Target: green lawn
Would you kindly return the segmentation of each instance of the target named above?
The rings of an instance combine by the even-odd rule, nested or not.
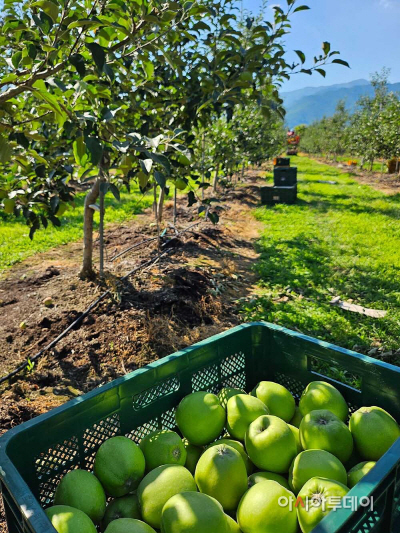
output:
[[[76,209],[71,208],[61,217],[62,225],[59,229],[49,224],[47,229],[40,229],[35,235],[32,242],[29,238],[29,227],[25,225],[24,221],[11,216],[4,216],[0,218],[0,273],[14,264],[39,252],[47,250],[56,246],[81,239],[83,235],[83,212],[84,194],[80,194],[76,199]],[[106,198],[106,213],[105,218],[106,224],[114,222],[121,222],[131,218],[153,202],[150,196],[143,196],[138,190],[134,190],[130,193],[121,193],[121,202],[119,202],[109,193]],[[95,213],[95,223],[97,228],[99,215]]]
[[[400,347],[400,195],[389,196],[356,182],[351,176],[329,166],[321,164],[304,157],[292,158],[292,164],[299,167],[299,201],[293,206],[281,205],[257,208],[254,215],[266,225],[258,244],[260,255],[256,268],[260,276],[260,296],[244,306],[244,315],[247,320],[267,320],[349,348],[357,345],[365,352],[373,345],[391,349]],[[335,296],[365,306],[389,311],[385,318],[377,319],[367,317],[331,306],[329,302]],[[320,184],[317,180],[334,180],[337,184]]]

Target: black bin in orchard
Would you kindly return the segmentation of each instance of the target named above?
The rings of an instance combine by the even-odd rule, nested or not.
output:
[[[278,187],[289,187],[297,185],[297,167],[274,167],[274,185]]]

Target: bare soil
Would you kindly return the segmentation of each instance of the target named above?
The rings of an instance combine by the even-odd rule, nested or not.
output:
[[[172,240],[175,231],[166,223],[167,235],[163,242],[170,241],[161,249],[170,252],[154,264],[138,272],[122,285],[119,279],[130,270],[160,253],[157,241],[148,242],[111,262],[113,256],[129,247],[155,235],[156,230],[150,209],[124,225],[107,228],[107,272],[104,281],[84,282],[77,277],[81,258],[81,243],[72,243],[35,256],[12,268],[0,283],[0,343],[3,353],[0,363],[0,377],[31,357],[55,338],[67,327],[106,289],[111,289],[112,296],[105,299],[81,324],[38,360],[31,370],[20,374],[0,387],[0,434],[15,426],[94,388],[166,355],[238,324],[240,320],[238,312],[240,299],[251,297],[256,289],[256,276],[251,268],[258,257],[253,247],[261,229],[250,210],[259,204],[259,188],[263,172],[249,171],[245,182],[219,194],[219,225],[204,221]],[[196,207],[188,208],[184,198],[178,204],[178,231],[198,222]],[[172,202],[166,202],[165,221],[172,220]],[[0,515],[0,533],[7,533],[4,516]],[[48,307],[43,303],[46,298],[52,298],[52,306]]]

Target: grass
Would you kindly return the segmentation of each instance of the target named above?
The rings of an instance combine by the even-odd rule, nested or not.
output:
[[[83,235],[83,214],[84,194],[79,194],[76,199],[76,208],[70,208],[61,218],[62,225],[58,228],[49,224],[48,228],[37,231],[32,242],[29,238],[29,227],[25,224],[23,219],[17,219],[12,216],[3,216],[0,220],[0,273],[15,264],[39,252],[45,251],[54,247],[81,239]],[[122,222],[130,218],[152,203],[150,196],[144,196],[137,190],[132,190],[130,194],[126,193],[121,193],[121,202],[119,202],[109,193],[106,198],[106,211],[105,218],[106,224]],[[95,227],[98,226],[99,215],[95,213]]]
[[[355,347],[364,352],[373,347],[380,347],[386,350],[400,348],[400,194],[389,196],[356,182],[350,174],[344,174],[335,168],[313,161],[305,157],[292,158],[292,164],[299,167],[299,201],[293,206],[281,205],[257,208],[255,216],[264,223],[265,228],[258,243],[260,258],[255,267],[260,277],[260,295],[244,306],[243,313],[247,320],[267,320],[351,349]],[[385,318],[375,319],[333,307],[329,302],[335,296],[365,306],[389,311]],[[320,180],[334,180],[337,184],[317,183]]]

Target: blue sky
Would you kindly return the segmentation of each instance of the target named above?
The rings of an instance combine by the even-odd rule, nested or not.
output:
[[[333,49],[341,51],[341,57],[350,63],[351,70],[337,65],[328,66],[326,80],[316,73],[312,77],[305,75],[295,75],[284,87],[285,92],[309,86],[331,85],[337,83],[344,83],[362,78],[369,79],[370,75],[385,66],[391,69],[390,82],[400,82],[400,0],[304,0],[304,3],[312,9],[295,14],[292,19],[293,31],[286,41],[288,50],[299,49],[312,59],[320,49],[321,43],[325,40],[331,42]],[[243,0],[243,8],[257,12],[261,5],[261,0]],[[269,18],[272,5],[286,5],[286,0],[270,0],[266,12]]]

